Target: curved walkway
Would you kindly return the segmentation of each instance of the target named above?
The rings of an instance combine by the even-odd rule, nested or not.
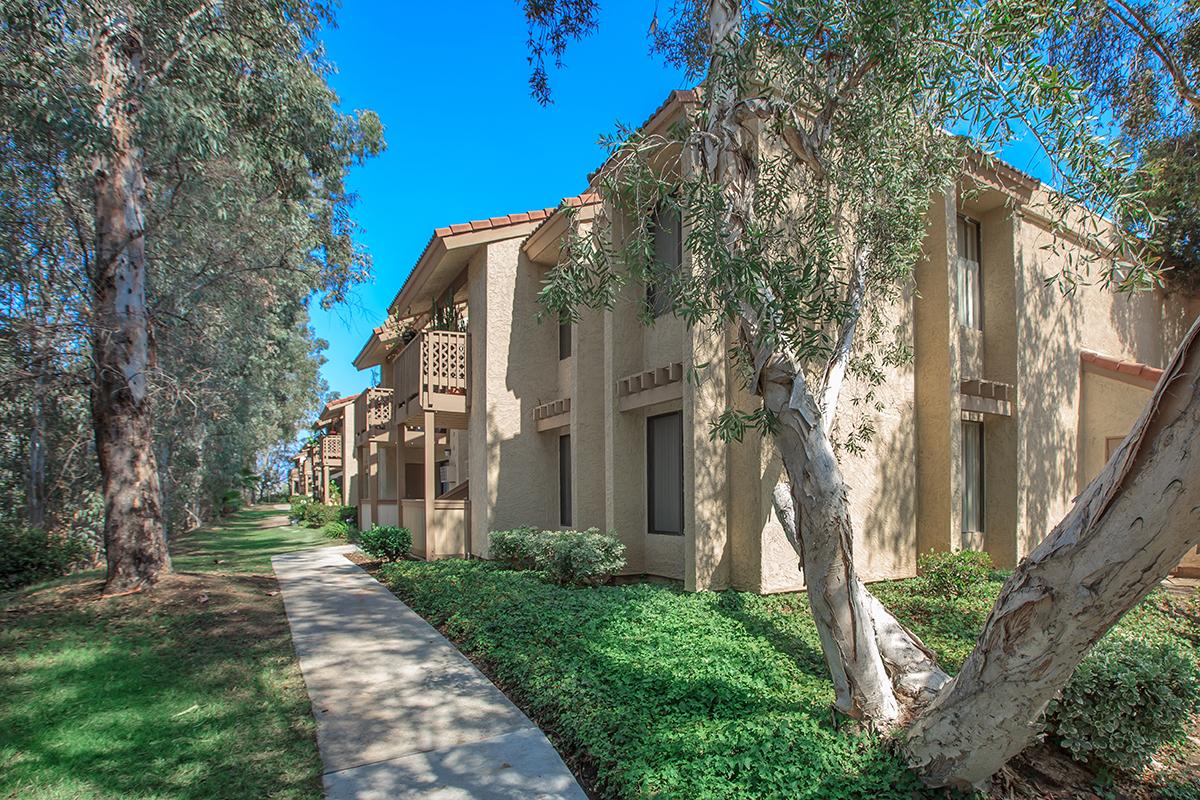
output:
[[[272,561],[285,604],[293,640],[315,716],[326,794],[332,800],[377,800],[420,797],[441,800],[465,798],[567,798],[585,800],[585,794],[542,732],[444,637],[384,587],[342,555],[353,547],[344,545],[275,556]]]

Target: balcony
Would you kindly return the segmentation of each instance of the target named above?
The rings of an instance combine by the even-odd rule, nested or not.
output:
[[[393,402],[394,394],[392,389],[380,387],[372,387],[361,393],[355,402],[356,442],[360,446],[367,440],[384,434],[390,425],[393,415]]]
[[[469,406],[469,335],[463,331],[424,331],[411,340],[393,362],[395,397],[395,422],[406,424],[419,424],[424,412],[436,412],[439,416],[439,427],[465,428]]]
[[[340,466],[342,463],[342,434],[329,434],[322,437],[320,443],[321,462],[326,466]]]

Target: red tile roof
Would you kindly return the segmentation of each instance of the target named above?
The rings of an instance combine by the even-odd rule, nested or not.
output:
[[[1121,360],[1092,351],[1082,350],[1080,356],[1083,363],[1088,364],[1100,370],[1131,378],[1139,379],[1155,384],[1163,374],[1162,369],[1152,367],[1140,362]]]

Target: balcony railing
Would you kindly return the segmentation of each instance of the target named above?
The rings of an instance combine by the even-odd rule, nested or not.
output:
[[[322,460],[329,464],[333,464],[340,463],[342,459],[342,436],[339,434],[329,434],[321,438],[321,450]]]
[[[361,393],[356,401],[355,415],[357,434],[385,430],[391,422],[393,411],[393,391],[387,388],[379,387],[372,387]]]
[[[407,344],[394,363],[396,409],[401,411],[402,421],[426,410],[465,414],[469,405],[468,396],[469,370],[468,366],[469,338],[468,333],[448,331],[424,331]]]

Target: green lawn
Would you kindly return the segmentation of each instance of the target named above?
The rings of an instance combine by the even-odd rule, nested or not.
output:
[[[514,572],[488,563],[448,560],[431,563],[403,562],[383,568],[380,576],[402,599],[443,630],[546,729],[565,758],[605,798],[870,798],[902,800],[946,795],[925,793],[880,739],[834,730],[829,708],[833,696],[805,596],[793,594],[764,597],[738,592],[685,594],[664,586],[641,585],[575,589],[553,586],[531,572]],[[936,650],[946,667],[954,669],[969,652],[999,583],[989,582],[967,597],[952,600],[921,598],[902,582],[877,587],[882,597]],[[1138,626],[1174,624],[1155,596],[1127,622]],[[1179,784],[1174,797],[1200,798],[1200,786]],[[1186,635],[1200,636],[1200,617],[1191,617]]]
[[[0,798],[114,798],[190,799],[321,798],[319,761],[310,706],[293,652],[281,601],[269,565],[270,555],[327,543],[317,532],[290,527],[264,528],[280,511],[254,509],[237,514],[226,525],[184,536],[174,545],[176,574],[149,594],[99,600],[100,579],[90,575],[0,597]]]

